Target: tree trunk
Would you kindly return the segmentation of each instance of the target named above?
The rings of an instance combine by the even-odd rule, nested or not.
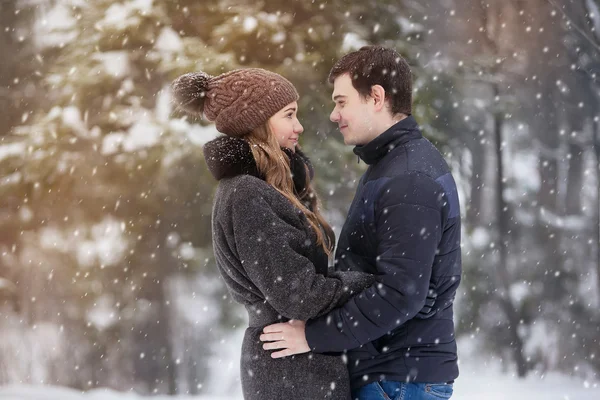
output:
[[[152,311],[148,313],[149,317],[141,323],[140,329],[136,329],[135,346],[138,354],[134,354],[135,374],[138,382],[143,383],[148,393],[155,393],[166,390],[168,394],[176,394],[176,375],[171,338],[171,321],[170,314],[171,310],[167,288],[167,281],[169,269],[172,261],[169,253],[169,249],[164,246],[164,240],[165,236],[163,227],[156,227],[156,238],[146,251],[155,253],[157,257],[146,257],[148,277],[141,288],[139,296],[150,301]]]
[[[482,225],[483,221],[482,215],[485,189],[484,187],[486,175],[485,148],[479,142],[479,138],[473,141],[471,148],[472,172],[470,187],[470,200],[466,214],[467,224],[471,227],[476,227]]]
[[[566,215],[581,215],[581,201],[583,185],[584,155],[584,149],[582,144],[578,143],[569,143],[569,151],[570,157],[568,167],[566,197]]]
[[[177,381],[176,364],[174,360],[173,350],[171,342],[171,337],[172,333],[170,327],[170,319],[169,317],[170,309],[166,302],[168,298],[165,294],[165,283],[164,281],[160,284],[163,299],[162,300],[159,314],[161,315],[160,320],[163,325],[161,331],[163,336],[165,365],[167,374],[168,394],[173,395],[177,394]]]
[[[594,121],[594,140],[595,160],[597,168],[596,171],[597,180],[596,178],[597,188],[596,187],[597,194],[597,208],[596,231],[596,267],[597,289],[600,294],[600,121]]]
[[[557,109],[556,104],[557,100],[554,95],[553,76],[549,76],[540,85],[540,90],[546,93],[540,102],[534,120],[534,128],[540,145],[539,154],[538,169],[541,182],[540,189],[537,194],[538,213],[536,230],[539,244],[544,248],[540,261],[546,271],[543,282],[545,292],[551,297],[557,299],[564,295],[564,281],[555,277],[555,272],[563,270],[563,256],[561,252],[561,230],[556,224],[556,220],[560,216],[559,189],[559,160],[561,159]]]
[[[508,269],[508,248],[509,244],[507,204],[504,199],[504,184],[503,179],[504,177],[502,139],[503,118],[499,112],[493,115],[493,126],[495,142],[495,151],[497,167],[497,174],[495,196],[496,194],[496,216],[498,227],[498,238],[499,264],[496,270],[497,280],[500,286],[498,293],[501,306],[505,313],[509,323],[509,330],[512,343],[511,347],[517,367],[517,372],[519,377],[525,377],[528,371],[528,368],[523,349],[524,347],[523,342],[518,332],[518,328],[520,319],[510,296],[510,275]],[[494,97],[499,95],[499,89],[497,85],[493,85]]]
[[[169,226],[166,222],[162,222],[159,229],[159,238],[160,242],[158,250],[159,254],[158,276],[160,281],[158,285],[158,293],[160,329],[164,350],[165,365],[167,374],[168,394],[173,395],[177,394],[177,378],[175,358],[173,353],[172,337],[173,333],[171,329],[172,321],[172,309],[170,306],[171,302],[169,296],[167,283],[169,274],[168,275],[169,268],[174,262],[170,254],[171,250],[166,244],[166,239],[168,235]]]
[[[190,354],[188,358],[188,371],[187,376],[189,392],[190,395],[199,395],[198,378],[198,371],[197,364],[200,360],[196,356],[196,344],[193,335],[188,335],[188,339],[189,337],[193,338],[188,343],[190,347]]]

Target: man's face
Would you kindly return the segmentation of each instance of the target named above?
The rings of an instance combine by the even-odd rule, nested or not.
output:
[[[337,123],[346,145],[364,145],[373,139],[376,135],[374,131],[373,120],[373,100],[369,97],[366,99],[361,98],[360,94],[353,86],[349,74],[343,74],[336,78],[334,82],[334,89],[332,98],[335,103],[335,107],[330,116],[331,121]]]

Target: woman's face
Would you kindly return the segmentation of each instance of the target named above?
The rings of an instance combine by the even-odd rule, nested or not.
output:
[[[279,146],[295,151],[295,148],[298,144],[299,135],[303,132],[303,127],[297,118],[297,111],[298,107],[297,102],[292,102],[283,108],[270,118],[268,122],[270,129],[277,139]]]

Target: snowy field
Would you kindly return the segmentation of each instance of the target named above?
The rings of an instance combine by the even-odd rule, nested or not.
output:
[[[496,367],[492,367],[485,362],[480,365],[470,364],[461,366],[462,370],[461,376],[455,385],[455,394],[451,399],[456,400],[595,400],[600,399],[600,384],[570,378],[565,376],[551,375],[541,378],[537,376],[531,376],[524,380],[518,380],[514,377],[500,373]],[[0,388],[0,400],[140,400],[146,398],[132,393],[122,393],[104,389],[97,389],[84,393],[67,388],[44,386],[24,386],[15,385]],[[225,396],[176,396],[177,399],[212,400],[242,400],[241,395]],[[175,398],[167,396],[154,396],[147,399],[156,400],[169,400]]]
[[[482,354],[476,339],[463,338],[458,341],[460,369],[460,376],[454,386],[455,391],[452,400],[600,400],[600,380],[588,381],[554,373],[543,376],[532,371],[525,380],[518,379],[513,374],[504,372],[500,360],[488,354]],[[241,342],[243,335],[243,328],[224,339],[224,347],[220,357],[211,358],[208,363],[214,367],[205,388],[208,393],[228,392],[228,395],[176,396],[158,396],[146,397],[130,392],[119,392],[108,389],[94,389],[83,393],[69,388],[50,386],[13,385],[0,387],[0,400],[173,400],[243,400],[238,373],[238,361],[240,357],[240,347],[236,345]]]
[[[551,400],[589,400],[600,399],[600,388],[596,385],[586,385],[580,381],[558,376],[548,376],[544,380],[536,379],[528,379],[524,381],[519,381],[509,376],[489,374],[465,374],[455,385],[455,394],[451,399],[456,400]],[[9,386],[0,389],[0,399],[5,400],[138,400],[146,398],[130,393],[122,393],[109,390],[97,389],[83,394],[74,390],[57,387],[29,386]],[[243,400],[240,395],[227,397],[213,396],[177,396],[176,399],[217,400]],[[147,399],[156,400],[169,400],[175,398],[167,396],[154,396]]]

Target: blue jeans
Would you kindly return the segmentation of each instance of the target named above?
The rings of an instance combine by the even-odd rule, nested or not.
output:
[[[445,383],[408,383],[393,381],[383,381],[371,383],[352,392],[352,400],[429,400],[450,399],[453,392],[453,385]]]

